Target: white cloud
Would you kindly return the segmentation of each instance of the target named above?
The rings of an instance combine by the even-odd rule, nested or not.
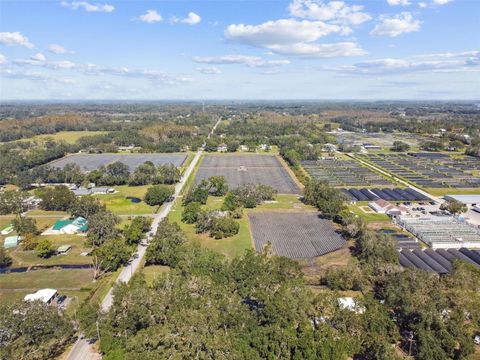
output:
[[[218,68],[213,66],[211,67],[207,67],[197,68],[196,70],[204,74],[213,75],[223,74],[222,73],[222,71]]]
[[[259,25],[253,25],[235,24],[229,25],[225,31],[225,37],[230,40],[255,46],[269,48],[274,45],[283,44],[283,45],[296,43],[313,42],[324,36],[328,35],[335,32],[340,32],[340,27],[337,25],[332,25],[319,21],[314,22],[305,20],[300,21],[292,19],[282,19],[274,21],[269,21]]]
[[[34,45],[29,41],[27,37],[23,36],[20,32],[0,32],[0,44],[11,46],[16,45],[23,46],[29,48],[34,48]]]
[[[62,46],[57,44],[52,44],[48,46],[48,50],[52,53],[57,54],[69,54],[67,53],[73,54],[74,52],[68,50]]]
[[[152,23],[161,22],[163,19],[161,15],[155,10],[146,10],[148,11],[144,14],[139,16],[139,20],[146,23]]]
[[[95,76],[110,75],[114,76],[135,78],[151,80],[155,85],[174,85],[192,82],[194,80],[187,76],[182,76],[170,75],[159,70],[145,69],[132,69],[125,67],[116,67],[102,66],[94,64],[80,64],[69,61],[49,61],[41,54],[37,54],[29,59],[21,60],[17,60],[13,63],[19,67],[25,66],[28,67],[32,66],[41,67],[52,71],[56,70],[61,71],[65,71],[76,72],[84,75]]]
[[[380,36],[386,36],[395,37],[405,33],[415,32],[420,30],[421,21],[414,19],[411,13],[407,12],[403,12],[392,17],[382,16],[380,17],[381,23],[376,25],[374,29],[370,33],[371,35]]]
[[[352,42],[344,42],[329,44],[320,44],[315,42],[320,38],[333,33],[343,33],[344,27],[334,24],[330,24],[320,21],[315,21],[288,19],[279,19],[281,20],[271,21],[258,25],[233,24],[227,27],[224,34],[228,40],[270,50],[275,53],[284,55],[314,57],[352,56],[361,55],[366,53],[356,44]]]
[[[325,58],[340,57],[361,56],[367,54],[359,45],[353,42],[341,42],[337,43],[322,44],[312,43],[300,43],[288,45],[280,45],[270,48],[278,54],[308,57]]]
[[[260,57],[255,56],[243,55],[237,55],[233,54],[231,55],[204,57],[196,56],[191,59],[198,63],[215,64],[219,65],[224,64],[240,64],[245,65],[249,67],[273,67],[287,65],[291,62],[288,60],[265,60]]]
[[[402,6],[406,6],[411,4],[409,0],[387,0],[387,3],[392,6],[396,6],[400,5]]]
[[[111,13],[115,8],[114,6],[106,3],[105,4],[95,3],[90,3],[86,1],[74,1],[70,2],[66,1],[62,1],[61,4],[62,7],[66,7],[75,10],[82,8],[87,12],[96,12]]]
[[[40,62],[44,62],[46,61],[46,57],[41,53],[37,53],[37,54],[31,57],[30,59],[33,61]]]
[[[350,25],[359,25],[371,19],[370,15],[362,11],[364,6],[356,5],[348,5],[343,1],[334,1],[326,2],[319,0],[294,0],[288,7],[290,14],[296,17],[313,20],[330,21],[334,23]]]
[[[75,79],[67,78],[62,78],[58,80],[60,83],[64,84],[68,84],[68,85],[77,83]]]
[[[433,4],[438,5],[444,5],[448,3],[454,1],[452,0],[433,0]]]
[[[0,54],[0,65],[3,65],[7,63],[8,62],[6,57],[2,54]]]
[[[201,17],[197,14],[193,12],[189,12],[186,18],[179,20],[183,23],[190,25],[195,25],[201,22]]]
[[[30,59],[15,60],[14,63],[18,65],[41,65],[39,66],[46,64],[46,58],[42,53],[38,53],[28,58]]]
[[[418,72],[442,72],[465,71],[469,71],[474,67],[480,66],[480,51],[467,51],[469,52],[449,53],[426,54],[403,58],[388,58],[371,60],[362,62],[352,65],[336,67],[329,69],[342,73],[358,75],[369,75],[392,74]]]
[[[454,0],[431,0],[427,1],[420,1],[417,5],[421,8],[433,8],[439,6],[441,6],[449,3],[453,1]]]

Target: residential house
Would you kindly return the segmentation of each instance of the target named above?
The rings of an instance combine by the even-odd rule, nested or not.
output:
[[[227,152],[228,149],[227,144],[223,143],[219,144],[217,147],[217,151],[220,152]]]
[[[49,232],[51,234],[70,234],[85,233],[88,229],[88,222],[85,218],[81,217],[77,217],[76,219],[72,220],[68,219],[64,220],[59,220],[54,224],[52,228]]]

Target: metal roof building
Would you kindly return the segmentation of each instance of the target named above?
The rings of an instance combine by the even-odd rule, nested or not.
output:
[[[50,304],[55,297],[57,293],[57,289],[51,289],[45,288],[47,289],[41,289],[39,290],[35,293],[31,294],[27,294],[24,298],[25,301],[36,301],[38,300],[43,302],[47,304]]]
[[[446,195],[445,194],[444,199],[448,201],[456,201],[469,205],[480,204],[480,194],[466,194],[464,195]]]

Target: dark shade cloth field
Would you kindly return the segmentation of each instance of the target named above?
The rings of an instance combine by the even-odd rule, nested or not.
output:
[[[455,158],[451,157],[447,154],[437,153],[420,153],[398,154],[379,154],[360,155],[360,156],[377,166],[382,168],[419,186],[430,188],[474,188],[480,186],[480,182],[475,172],[480,170],[480,160],[470,156],[464,156],[461,158]]]
[[[289,212],[263,212],[259,213],[250,213],[249,218],[256,251],[261,252],[270,241],[274,254],[287,257],[294,259],[312,258],[327,254],[346,246],[346,241],[336,232],[332,223],[328,220],[320,218],[316,212],[303,212],[299,213]]]
[[[480,255],[476,251],[465,248],[455,249],[427,249],[423,250],[418,248],[414,249],[404,249],[399,252],[399,260],[401,265],[406,268],[416,268],[435,273],[442,274],[448,273],[452,268],[452,262],[456,260],[465,261],[480,269]]]
[[[282,194],[299,194],[301,191],[293,179],[275,156],[269,155],[207,155],[204,158],[196,174],[195,181],[197,183],[212,176],[223,176],[226,180],[230,189],[234,189],[242,185],[249,184],[261,184],[270,186]]]
[[[129,167],[131,172],[134,170],[140,165],[147,161],[151,162],[156,166],[170,164],[179,167],[183,164],[186,158],[186,154],[163,154],[157,153],[135,154],[113,154],[73,154],[52,162],[48,165],[52,167],[63,168],[68,164],[72,163],[77,165],[84,171],[91,171],[114,162],[120,161]]]

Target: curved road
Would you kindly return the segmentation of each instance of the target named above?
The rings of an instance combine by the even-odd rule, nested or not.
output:
[[[197,152],[181,178],[180,182],[176,184],[173,199],[161,207],[160,211],[155,215],[152,224],[151,229],[149,233],[155,234],[160,223],[168,215],[172,208],[175,201],[179,195],[185,184],[195,168],[203,152],[204,144]],[[128,282],[141,265],[146,252],[146,249],[151,239],[151,235],[147,235],[147,237],[139,244],[128,265],[124,267],[114,283],[124,282]],[[74,345],[67,356],[66,360],[96,360],[101,359],[101,355],[94,352],[90,344],[84,339],[79,338]],[[110,308],[113,302],[113,288],[111,288],[101,303],[101,310],[106,312]],[[214,132],[221,120],[218,120],[207,138],[209,138]]]

